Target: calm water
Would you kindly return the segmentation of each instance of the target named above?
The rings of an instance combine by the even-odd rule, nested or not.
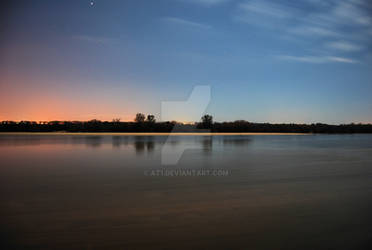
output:
[[[0,139],[0,197],[1,227],[2,244],[8,248],[23,249],[219,249],[372,249],[372,135],[252,135],[196,136],[132,136],[116,134],[57,135],[1,134]],[[148,170],[167,170],[182,169],[228,170],[229,176],[148,176]],[[188,148],[175,166],[161,165],[163,145],[175,150]]]

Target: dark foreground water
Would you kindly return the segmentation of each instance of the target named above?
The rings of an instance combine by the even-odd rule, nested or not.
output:
[[[218,249],[372,249],[372,135],[261,135],[205,136],[132,136],[116,134],[56,135],[0,134],[0,229],[2,249]],[[187,148],[177,165],[161,165],[163,145],[175,150]],[[189,170],[218,170],[221,175],[206,174],[202,176],[188,172],[187,176],[165,176],[161,173],[178,169]]]

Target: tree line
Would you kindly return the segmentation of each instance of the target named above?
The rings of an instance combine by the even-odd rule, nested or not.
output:
[[[137,113],[133,122],[123,122],[118,119],[114,119],[111,121],[101,121],[96,119],[88,121],[53,121],[45,122],[23,121],[18,122],[10,121],[2,121],[0,124],[0,132],[58,132],[62,131],[69,132],[155,132],[219,132],[229,132],[234,133],[252,132],[271,133],[269,132],[288,133],[372,133],[372,124],[350,124],[332,125],[319,123],[313,124],[282,124],[260,123],[254,123],[243,120],[239,120],[230,122],[214,122],[212,116],[207,114],[202,117],[200,121],[193,124],[185,124],[174,121],[156,122],[155,116],[150,114],[146,116],[141,113]]]

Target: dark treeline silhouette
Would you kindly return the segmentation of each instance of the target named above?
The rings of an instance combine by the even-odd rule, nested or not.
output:
[[[138,113],[133,122],[121,122],[120,119],[113,119],[111,122],[107,121],[92,120],[88,121],[54,121],[44,122],[22,121],[18,122],[10,121],[2,121],[0,124],[0,132],[57,132],[61,131],[70,132],[157,132],[221,132],[257,132],[268,133],[272,132],[289,133],[372,133],[372,124],[350,124],[332,125],[319,123],[313,124],[281,124],[259,123],[253,123],[243,120],[239,120],[231,122],[213,122],[213,117],[210,115],[204,115],[199,123],[191,124],[184,124],[173,121],[161,122],[156,122],[155,118],[152,114],[146,117],[143,113]]]

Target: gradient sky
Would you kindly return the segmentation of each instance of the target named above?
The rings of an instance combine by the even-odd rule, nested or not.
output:
[[[207,110],[217,121],[243,119],[256,122],[324,122],[329,123],[372,122],[372,4],[362,0],[304,0],[280,1],[258,0],[116,0],[77,1],[36,1],[10,1],[2,4],[0,22],[0,120],[87,120],[95,118],[105,120],[119,117],[123,120],[132,120],[136,112],[151,113],[160,118],[161,101],[185,101],[195,85],[210,85],[212,89],[212,98]]]

